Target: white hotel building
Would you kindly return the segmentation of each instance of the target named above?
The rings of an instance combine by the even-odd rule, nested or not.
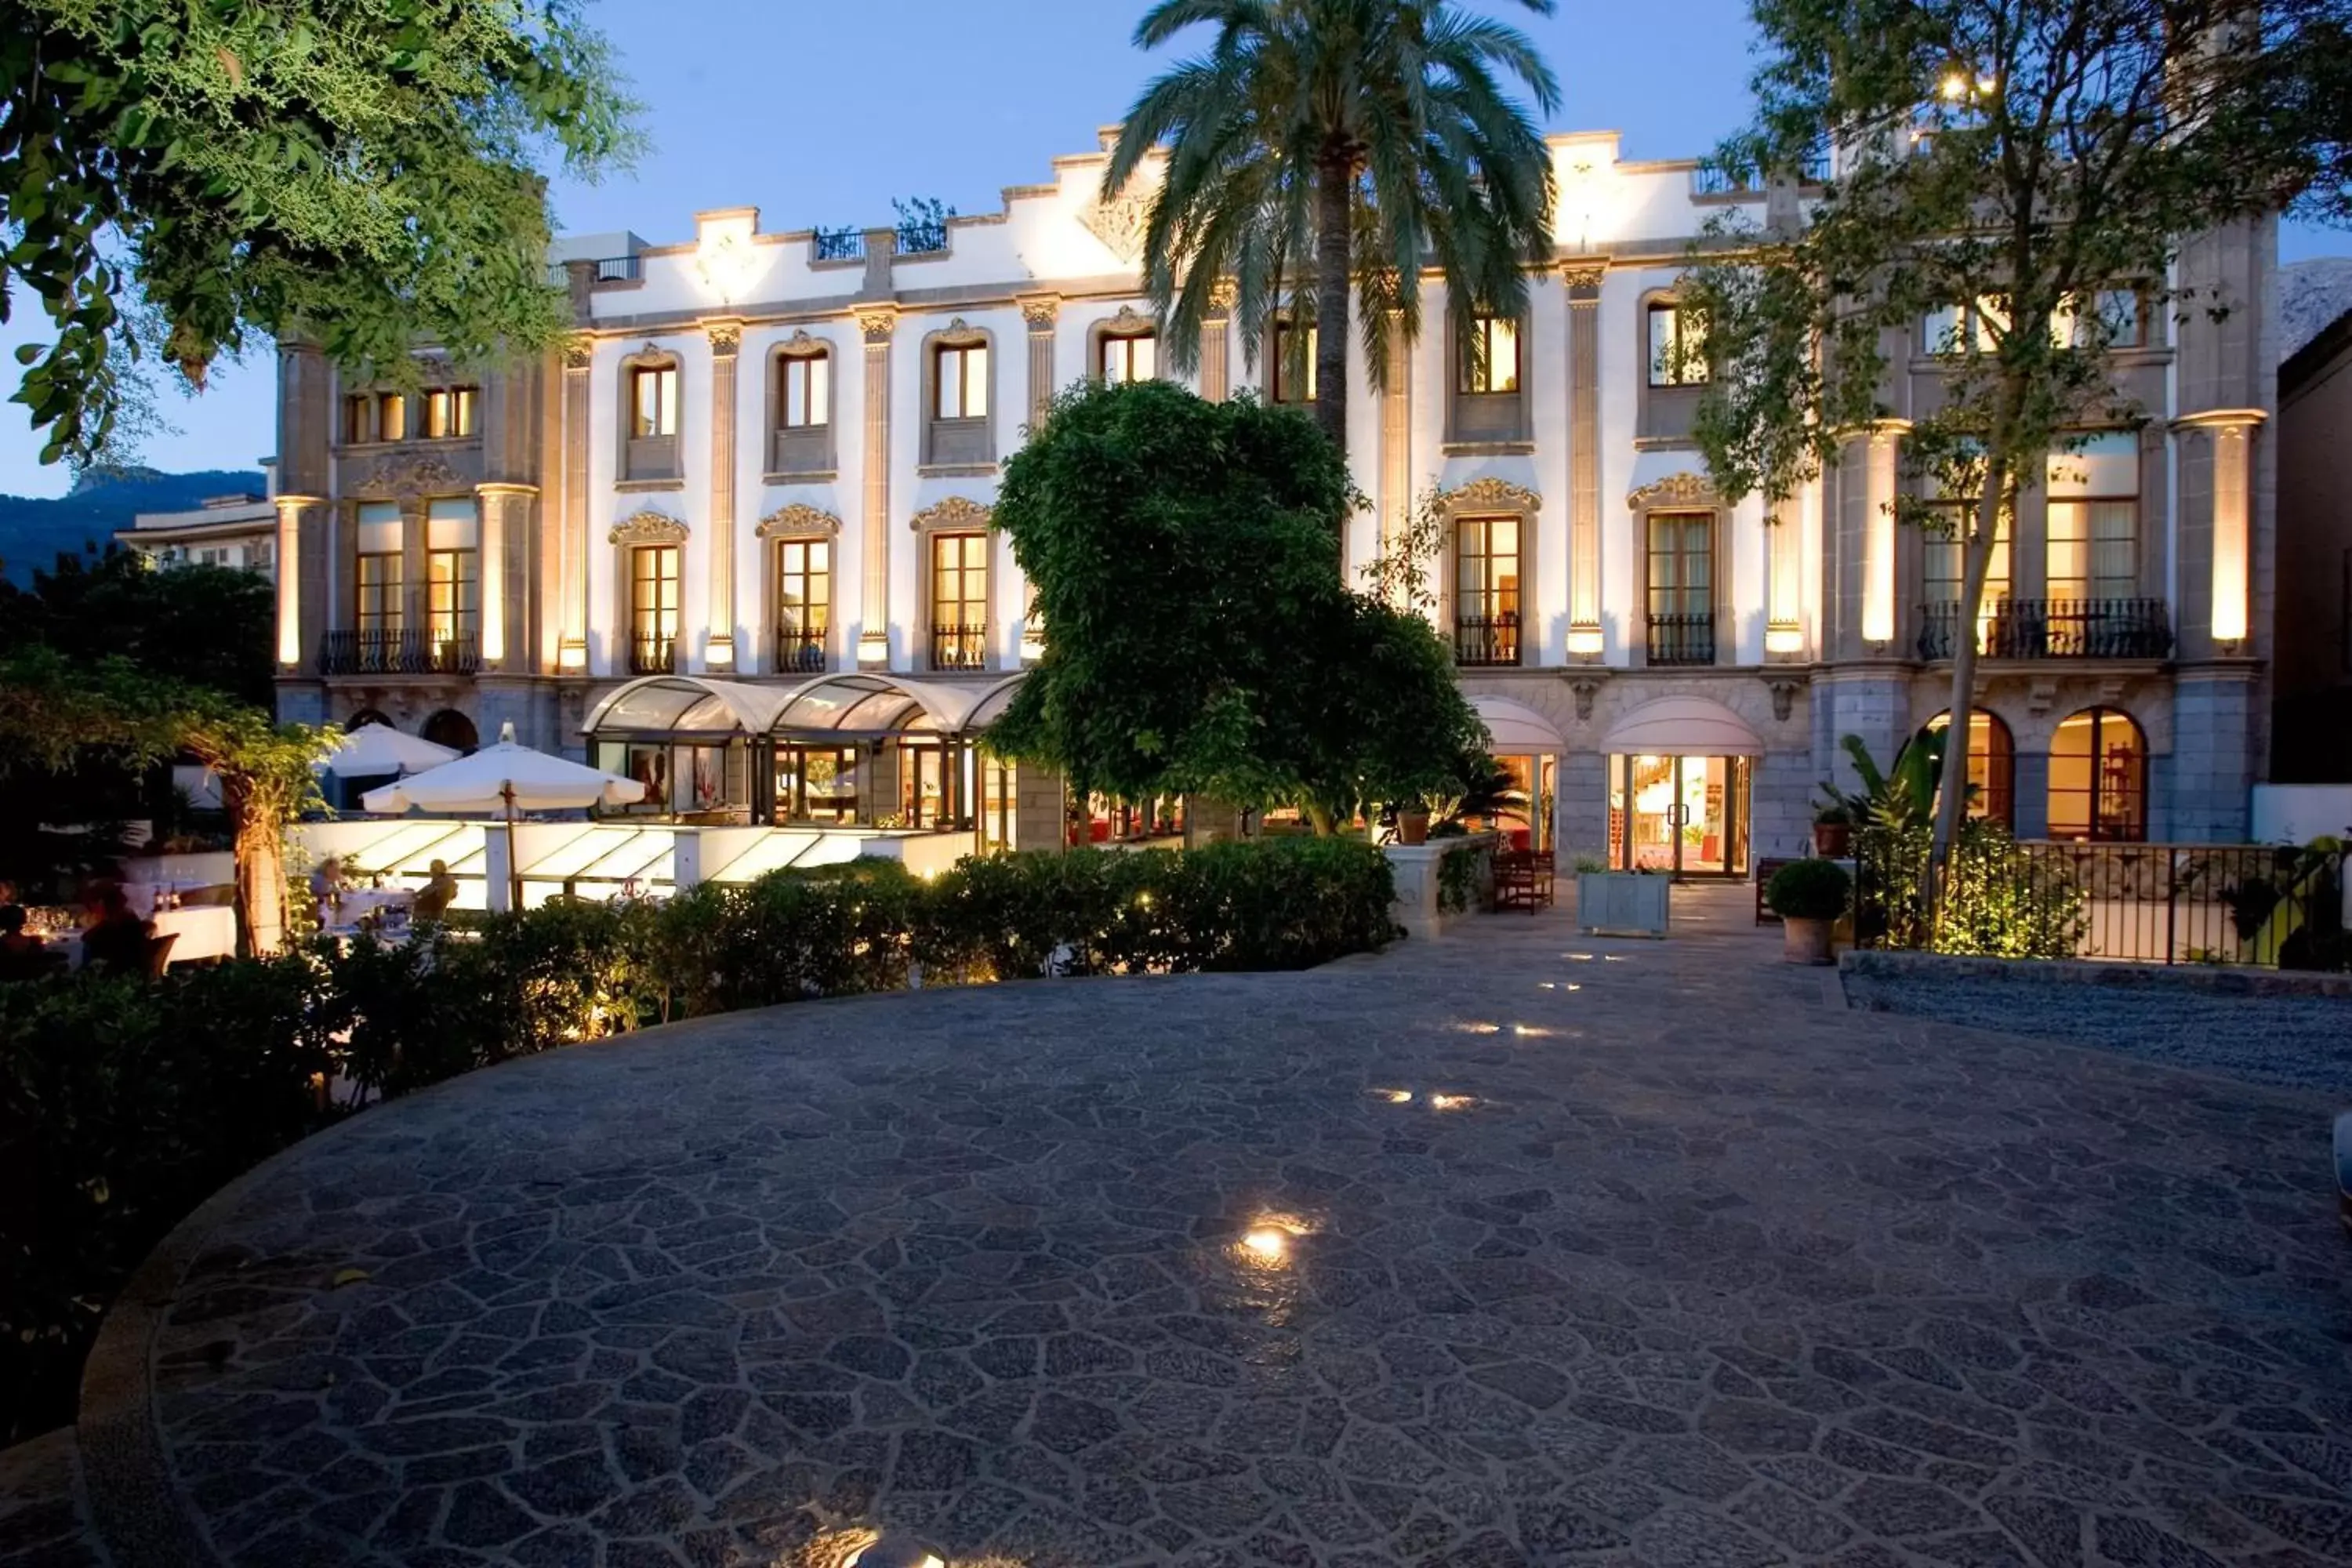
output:
[[[925,229],[767,233],[752,207],[698,214],[695,235],[657,246],[625,235],[564,244],[577,347],[545,363],[491,370],[432,365],[421,395],[346,382],[310,347],[282,348],[278,493],[280,705],[284,717],[346,722],[367,714],[464,745],[511,721],[521,739],[647,777],[665,814],[708,822],[808,821],[942,828],[1027,847],[1063,841],[1058,781],[1013,775],[968,750],[1029,656],[1024,582],[989,520],[1001,467],[1050,394],[1084,377],[1164,371],[1137,268],[1143,200],[1098,201],[1102,151],[1056,160],[1048,181],[1006,189],[1001,211]],[[1756,858],[1801,852],[1814,783],[1843,768],[1838,738],[1859,733],[1881,759],[1947,706],[1954,552],[1890,521],[1903,418],[1855,434],[1840,466],[1769,523],[1756,499],[1727,504],[1687,436],[1698,388],[1675,384],[1653,346],[1674,329],[1677,274],[1707,217],[1728,204],[1796,203],[1801,192],[1711,191],[1694,163],[1622,161],[1613,133],[1553,137],[1559,196],[1555,251],[1476,388],[1443,327],[1398,345],[1382,395],[1352,366],[1350,457],[1373,509],[1349,524],[1351,571],[1433,486],[1454,517],[1438,617],[1506,753],[1541,788],[1538,837],[1559,848],[1701,875],[1746,875]],[[2264,225],[2199,240],[2179,267],[2234,305],[2221,321],[2147,310],[2115,374],[2142,416],[2105,432],[2028,499],[1993,590],[2007,603],[1985,623],[1979,798],[2024,836],[2235,841],[2268,752],[2274,233]],[[1192,384],[1204,396],[1298,397],[1227,321],[1209,323]],[[1887,404],[1901,416],[1938,395],[1934,322],[1895,354]],[[1136,820],[1099,811],[1094,837],[1136,830]]]

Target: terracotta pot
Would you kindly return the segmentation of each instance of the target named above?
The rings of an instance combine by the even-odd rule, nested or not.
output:
[[[1398,825],[1400,842],[1412,847],[1426,843],[1431,824],[1431,814],[1424,811],[1402,811],[1398,814]]]
[[[1784,962],[1816,966],[1828,965],[1833,962],[1832,948],[1834,922],[1827,920],[1795,918],[1784,918]]]
[[[1833,859],[1845,858],[1849,851],[1851,837],[1851,825],[1844,823],[1815,823],[1812,831],[1816,856]]]

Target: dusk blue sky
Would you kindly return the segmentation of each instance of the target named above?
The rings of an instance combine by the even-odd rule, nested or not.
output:
[[[891,196],[936,195],[966,214],[997,210],[1001,187],[1046,179],[1051,157],[1091,149],[1097,127],[1117,121],[1143,82],[1173,53],[1140,54],[1128,41],[1143,0],[603,0],[592,9],[642,102],[654,146],[633,171],[596,186],[558,184],[558,221],[569,232],[632,229],[654,243],[688,239],[696,209],[755,204],[765,229],[889,221]],[[1698,156],[1744,117],[1749,61],[1747,0],[1678,0],[1668,5],[1608,5],[1567,0],[1547,19],[1499,0],[1479,7],[1515,18],[1535,37],[1560,79],[1565,100],[1549,130],[1618,129],[1629,158]],[[223,370],[200,399],[165,395],[165,414],[182,432],[150,443],[145,460],[168,470],[246,467],[274,447],[273,357],[263,353]],[[37,463],[37,446],[19,407],[0,410],[0,492],[62,494],[68,475]],[[2285,258],[2352,251],[2352,236],[2300,231],[2285,237]],[[0,344],[26,342],[27,321],[20,315]]]

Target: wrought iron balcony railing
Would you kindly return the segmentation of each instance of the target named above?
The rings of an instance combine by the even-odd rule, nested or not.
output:
[[[930,668],[936,670],[980,669],[985,668],[985,626],[978,624],[942,624],[932,626]]]
[[[1716,660],[1715,618],[1711,613],[1691,614],[1651,614],[1647,618],[1646,662],[1651,665],[1712,665]]]
[[[2005,659],[2064,659],[2085,658],[2159,659],[2169,656],[2173,644],[2166,601],[2157,598],[2007,600],[1991,605],[1974,623],[1980,658]],[[1917,652],[1924,660],[1953,658],[1968,622],[1957,602],[1921,605]]]
[[[677,642],[674,635],[640,634],[632,637],[630,647],[630,668],[634,674],[641,675],[674,673],[677,661]]]
[[[370,628],[333,630],[323,634],[320,653],[320,672],[327,675],[385,674],[394,675],[473,674],[479,669],[480,660],[478,635],[472,628],[438,634],[425,629]]]
[[[775,668],[779,673],[817,674],[827,668],[826,634],[824,628],[784,626],[778,630],[776,641]]]
[[[1460,615],[1455,619],[1454,652],[1457,665],[1466,667],[1517,665],[1520,661],[1519,640],[1519,616],[1515,610],[1493,615]]]

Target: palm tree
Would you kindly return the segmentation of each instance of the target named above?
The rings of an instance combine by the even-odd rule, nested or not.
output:
[[[1527,264],[1549,258],[1550,155],[1528,110],[1498,86],[1497,74],[1517,78],[1543,111],[1558,106],[1559,82],[1524,33],[1441,0],[1158,0],[1136,27],[1137,46],[1154,48],[1196,23],[1217,28],[1209,50],[1180,62],[1148,85],[1126,118],[1102,181],[1105,200],[1115,199],[1157,147],[1166,146],[1165,175],[1150,206],[1144,249],[1148,286],[1166,331],[1168,357],[1186,373],[1197,362],[1200,327],[1220,282],[1233,281],[1246,363],[1254,366],[1269,314],[1286,305],[1298,326],[1328,325],[1315,335],[1315,415],[1321,428],[1346,451],[1347,339],[1351,282],[1361,296],[1361,333],[1375,388],[1385,383],[1385,322],[1393,312],[1410,342],[1421,332],[1420,271],[1432,259],[1446,279],[1448,315],[1463,336],[1479,310],[1511,315],[1525,308]],[[1538,15],[1550,15],[1555,0],[1517,0]]]

